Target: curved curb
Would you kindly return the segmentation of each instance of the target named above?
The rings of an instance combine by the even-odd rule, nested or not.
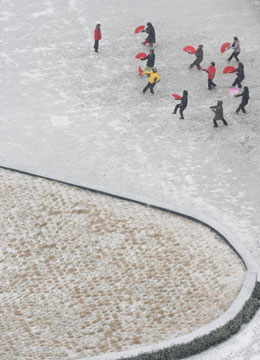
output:
[[[256,273],[252,272],[246,272],[244,278],[243,284],[238,296],[232,304],[230,308],[221,316],[217,319],[203,327],[197,330],[186,335],[175,338],[172,340],[162,342],[148,346],[139,347],[131,350],[121,351],[123,352],[106,353],[96,356],[77,359],[80,360],[121,360],[139,356],[139,355],[153,353],[170,348],[177,345],[182,345],[187,344],[191,342],[196,339],[209,334],[213,331],[222,327],[235,318],[235,316],[239,314],[246,302],[250,298],[255,287],[256,281]]]
[[[199,214],[192,213],[186,209],[181,208],[173,209],[163,203],[155,203],[151,204],[144,198],[140,199],[133,196],[129,199],[129,193],[126,197],[119,194],[110,194],[107,189],[95,189],[66,182],[34,174],[27,172],[6,167],[0,165],[0,168],[16,172],[23,174],[41,178],[90,191],[122,200],[136,203],[142,206],[144,206],[178,215],[208,227],[224,240],[242,260],[246,268],[244,279],[240,292],[228,310],[221,316],[212,322],[193,332],[183,336],[175,338],[171,340],[153,344],[148,346],[140,346],[134,349],[118,352],[101,354],[97,356],[78,359],[79,360],[116,360],[129,358],[143,354],[147,354],[165,350],[173,346],[188,344],[194,340],[210,334],[213,331],[221,328],[226,325],[240,313],[245,304],[251,297],[257,282],[260,278],[260,267],[253,257],[241,243],[225,227],[213,220]]]

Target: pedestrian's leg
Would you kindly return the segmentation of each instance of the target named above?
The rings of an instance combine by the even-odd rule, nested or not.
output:
[[[234,51],[228,59],[228,61],[231,61],[235,54]]]
[[[213,119],[214,127],[218,127],[217,122],[215,119]]]
[[[241,102],[236,110],[237,115],[238,114],[242,107],[242,102]]]
[[[145,72],[149,72],[152,71],[152,68],[147,66],[143,69],[143,73],[145,70]],[[150,74],[146,74],[146,75],[149,79]]]
[[[182,106],[180,106],[180,118],[178,119],[184,119],[183,113],[183,109],[184,110]]]
[[[212,80],[208,78],[208,90],[212,90]]]
[[[238,88],[242,88],[241,81],[238,77],[237,80]]]
[[[234,82],[232,84],[233,87],[237,85],[239,81],[238,82],[238,78],[236,78]]]
[[[236,53],[234,53],[234,56],[237,62],[239,62],[238,56],[240,52]]]
[[[229,125],[228,124],[224,118],[222,118],[222,120],[225,126]]]
[[[240,104],[242,112],[245,113],[246,113],[245,106],[246,106],[248,102],[243,102]]]
[[[195,60],[190,66],[190,68],[191,70],[196,63],[197,58],[196,60],[195,58]]]
[[[180,106],[180,104],[177,104],[175,107],[174,112],[173,110],[173,114],[176,114],[177,111]]]
[[[214,89],[216,86],[216,85],[213,81],[212,79],[211,82],[211,83]]]
[[[149,81],[145,87],[144,86],[143,93],[145,93],[147,91],[150,85]]]
[[[145,71],[147,71],[148,72],[152,70],[152,68],[148,66],[144,66],[146,67],[142,70]],[[148,78],[150,75],[151,74],[147,74]]]
[[[94,46],[95,52],[98,52],[98,48],[99,42],[98,40],[95,40]]]
[[[154,94],[154,89],[153,91],[155,84],[156,86],[156,82],[152,83],[154,84],[150,84],[150,90],[151,94]]]

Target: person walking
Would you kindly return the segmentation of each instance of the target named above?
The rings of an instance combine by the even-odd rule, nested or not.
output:
[[[185,90],[183,91],[183,95],[180,100],[181,100],[181,103],[180,103],[176,105],[172,114],[176,114],[176,113],[179,108],[180,118],[178,119],[184,119],[183,112],[186,107],[187,107],[188,101],[188,92],[189,91]]]
[[[233,83],[232,84],[233,87],[237,85],[238,85],[239,88],[242,88],[241,82],[245,79],[244,70],[244,65],[240,62],[239,61],[238,65],[237,69],[236,69],[230,73],[236,73],[237,77]]]
[[[145,57],[140,59],[143,60],[141,61],[147,60],[146,67],[145,66],[144,71],[151,71],[155,64],[155,56],[154,49],[151,48],[149,51],[149,54]]]
[[[235,37],[234,36],[233,41],[232,45],[228,48],[230,49],[233,49],[233,53],[231,55],[228,59],[229,63],[233,57],[235,58],[237,62],[239,62],[238,55],[239,55],[241,51],[240,47],[240,43],[237,37]]]
[[[157,82],[158,83],[160,80],[160,78],[157,72],[157,68],[153,66],[152,71],[146,71],[142,72],[145,74],[149,74],[149,80],[146,86],[144,87],[143,92],[144,94],[149,88],[152,95],[154,94],[154,90],[153,90]]]
[[[192,64],[191,64],[189,68],[192,69],[195,64],[198,69],[198,70],[202,70],[201,69],[200,63],[203,61],[203,45],[198,45],[198,47],[195,53],[196,58]]]
[[[146,45],[148,43],[151,48],[156,41],[155,38],[155,30],[153,26],[150,22],[147,22],[146,27],[142,32],[146,32],[148,35],[144,42],[141,44]]]
[[[100,22],[97,22],[96,25],[94,32],[94,48],[96,53],[100,52],[98,51],[99,45],[99,41],[102,39],[101,28]]]
[[[203,70],[206,71],[208,74],[208,90],[213,90],[211,89],[216,87],[216,85],[213,81],[214,77],[215,79],[216,70],[215,66],[215,62],[211,62],[210,66],[208,67],[210,68]]]
[[[211,106],[210,108],[215,114],[213,121],[214,125],[214,127],[218,127],[217,121],[219,120],[223,120],[222,121],[226,127],[228,125],[227,121],[224,119],[223,108],[223,102],[219,100],[216,106]]]
[[[242,96],[242,100],[235,112],[238,114],[241,109],[243,113],[246,113],[245,108],[245,107],[248,103],[249,99],[249,90],[247,86],[246,87],[245,85],[244,90],[241,94],[235,95],[235,97],[238,97]]]

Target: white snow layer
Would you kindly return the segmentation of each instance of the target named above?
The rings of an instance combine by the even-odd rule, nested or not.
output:
[[[260,1],[227,0],[181,0],[170,1],[138,0],[53,1],[3,0],[0,4],[1,45],[0,50],[1,90],[0,95],[0,164],[59,179],[128,196],[145,198],[151,202],[161,202],[173,207],[186,207],[216,220],[233,232],[260,262],[260,256],[259,133],[259,58],[260,54],[259,21]],[[233,36],[239,36],[242,50],[240,58],[244,65],[246,78],[243,84],[249,86],[250,98],[246,116],[233,114],[241,99],[227,97],[229,89],[235,75],[222,75],[229,53],[220,54],[220,44],[232,40]],[[145,34],[134,35],[134,28],[151,20],[155,27],[157,39],[155,47],[156,63],[161,81],[155,88],[155,96],[141,93],[147,79],[139,79],[137,71],[140,61],[135,59],[137,52],[149,51],[140,44]],[[246,336],[236,352],[227,343],[211,352],[201,354],[201,359],[214,359],[214,353],[218,354],[216,359],[223,357],[247,360],[260,353],[259,341],[255,335],[260,327],[259,316],[245,331]],[[194,57],[181,51],[185,45],[195,45],[203,43],[204,47],[203,67],[207,67],[211,61],[217,62],[216,91],[207,91],[207,73],[187,69]],[[183,122],[170,113],[176,103],[171,96],[173,92],[181,94],[185,88],[189,93],[189,103]],[[216,104],[217,100],[223,100],[225,117],[230,126],[213,128],[210,106]],[[93,31],[97,18],[101,21],[103,38],[100,44],[100,55],[93,52]]]
[[[2,250],[1,267],[1,314],[2,344],[0,358],[13,359],[17,352],[22,359],[69,359],[97,355],[104,352],[126,350],[141,344],[146,345],[188,333],[214,320],[226,311],[240,290],[244,274],[244,267],[241,261],[222,239],[206,227],[181,217],[172,214],[45,180],[0,170],[2,202],[1,211],[1,245]]]

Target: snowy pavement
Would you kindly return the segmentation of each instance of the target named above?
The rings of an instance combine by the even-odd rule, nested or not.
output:
[[[259,192],[260,156],[258,111],[260,107],[259,86],[260,25],[259,21],[260,1],[226,0],[142,1],[119,0],[71,1],[38,0],[32,1],[19,0],[11,1],[3,0],[0,5],[0,24],[1,28],[0,51],[1,88],[0,99],[0,165],[14,168],[126,196],[145,199],[150,203],[163,202],[172,207],[184,207],[214,219],[229,229],[260,262],[260,197]],[[219,50],[221,44],[232,40],[233,36],[238,36],[242,48],[240,59],[244,63],[246,79],[243,83],[251,89],[247,115],[235,115],[234,111],[240,100],[226,96],[235,75],[223,75],[222,70],[227,64],[227,54],[222,55]],[[147,80],[138,78],[137,69],[140,62],[133,57],[144,48],[140,45],[144,35],[134,35],[135,26],[151,21],[157,31],[156,62],[161,81],[155,88],[155,96],[140,93]],[[237,359],[256,360],[260,350],[258,337],[260,322],[259,313],[242,333],[216,348],[192,358],[201,359]],[[217,69],[216,82],[218,86],[214,92],[207,91],[207,75],[194,70],[188,70],[192,57],[181,50],[186,45],[195,45],[204,44],[204,66],[215,60]],[[170,94],[174,92],[181,94],[185,88],[189,93],[189,103],[183,122],[171,113],[175,103]],[[218,99],[223,100],[225,117],[229,127],[212,128],[212,114],[208,106],[215,105]],[[93,51],[93,28],[97,20],[101,22],[103,35],[98,56]]]
[[[246,275],[244,264],[223,239],[206,226],[168,212],[80,189],[56,182],[0,169],[1,216],[0,243],[0,316],[1,340],[0,359],[12,360],[18,352],[21,359],[46,359],[50,360],[84,358],[98,355],[104,360],[104,353],[134,349],[171,339],[196,331],[225,315],[224,324],[227,320],[227,312],[241,294]],[[246,281],[248,289],[250,282],[250,276]],[[256,277],[252,277],[254,286]]]

